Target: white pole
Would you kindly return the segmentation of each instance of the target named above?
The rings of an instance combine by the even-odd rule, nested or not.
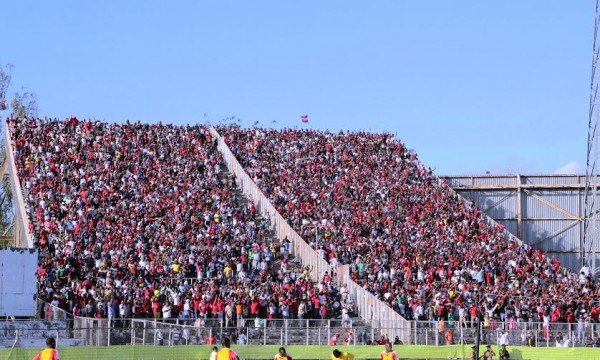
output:
[[[306,319],[306,328],[305,326],[306,330],[306,344],[308,347],[309,343],[309,321],[310,320]]]
[[[417,328],[419,323],[418,320],[415,320],[414,323],[414,345],[418,345]]]
[[[288,319],[286,319],[288,318],[284,319],[285,325],[285,344],[287,347],[288,343],[288,335],[289,331],[288,326]]]
[[[319,344],[317,345],[321,345],[321,328],[319,325],[318,330],[318,338]]]

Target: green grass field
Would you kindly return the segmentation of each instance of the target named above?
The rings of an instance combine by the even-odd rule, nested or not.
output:
[[[77,347],[59,348],[61,360],[79,359],[84,360],[124,359],[149,360],[165,360],[208,359],[212,346],[204,346],[123,346],[101,347]],[[508,348],[512,359],[516,359],[591,360],[600,360],[600,348],[533,348],[512,346]],[[470,351],[470,345],[455,345],[451,346],[394,346],[401,359],[458,359],[467,358]],[[334,347],[324,346],[286,346],[288,353],[298,360],[318,359],[329,360]],[[271,360],[277,352],[279,347],[274,345],[258,346],[233,346],[242,359],[264,359]],[[377,359],[384,346],[337,346],[341,350],[348,351],[355,355],[355,359]],[[41,349],[16,348],[12,349],[0,349],[0,360],[29,360]],[[498,347],[493,348],[498,354]]]

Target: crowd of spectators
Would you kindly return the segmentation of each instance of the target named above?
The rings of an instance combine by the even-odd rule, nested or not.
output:
[[[330,275],[315,282],[307,270],[295,272],[290,266],[285,243],[270,238],[268,224],[236,192],[235,179],[223,175],[222,158],[207,127],[133,123],[113,124],[71,118],[64,121],[40,119],[8,121],[12,146],[35,245],[41,252],[38,270],[39,298],[76,315],[103,318],[149,318],[218,319],[228,326],[248,318],[328,318],[335,314],[349,315],[344,303],[351,300],[345,288],[335,289]],[[586,267],[578,274],[569,271],[539,250],[505,239],[501,225],[489,226],[479,208],[461,199],[418,160],[417,156],[391,135],[356,132],[329,133],[312,130],[272,130],[231,126],[218,129],[244,168],[290,224],[329,264],[349,264],[353,279],[407,318],[471,324],[478,316],[490,330],[502,321],[510,328],[521,322],[599,322],[599,289]]]
[[[236,125],[219,127],[218,131],[247,172],[291,226],[330,264],[349,264],[353,280],[408,319],[435,320],[447,325],[457,323],[471,326],[477,317],[489,328],[501,322],[510,327],[520,322],[598,322],[600,311],[600,292],[587,267],[583,267],[580,273],[574,273],[563,267],[557,259],[549,259],[544,252],[514,241],[505,239],[501,225],[489,225],[481,211],[471,202],[460,198],[393,135],[358,132],[335,133],[310,130],[289,129],[277,130],[258,128],[243,129]]]
[[[236,192],[235,179],[223,173],[222,158],[207,127],[133,123],[113,124],[72,118],[63,121],[46,119],[8,120],[12,148],[30,222],[30,233],[41,254],[37,271],[39,298],[74,315],[101,318],[180,318],[186,320],[218,319],[222,325],[235,326],[240,319],[269,318],[329,318],[331,312],[343,306],[339,303],[340,294],[330,279],[311,279],[308,270],[296,271],[290,266],[285,244],[269,236],[269,224],[258,216],[254,207]]]

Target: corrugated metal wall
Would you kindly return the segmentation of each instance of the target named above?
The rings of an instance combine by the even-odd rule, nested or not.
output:
[[[487,215],[505,226],[508,231],[534,247],[544,249],[550,257],[558,258],[563,265],[575,271],[580,269],[580,254],[583,229],[583,221],[584,187],[585,177],[581,175],[515,175],[487,176],[468,176],[442,177],[459,194],[465,198],[472,199]],[[519,227],[519,209],[520,213],[520,230]],[[600,246],[595,250],[600,253]]]
[[[495,191],[485,190],[465,190],[457,189],[456,192],[465,199],[473,199],[479,208],[481,208],[484,213],[496,221],[504,225],[508,231],[517,236],[517,191],[499,190]]]

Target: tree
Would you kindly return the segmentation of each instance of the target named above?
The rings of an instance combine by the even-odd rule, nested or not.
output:
[[[11,103],[12,110],[11,117],[15,119],[33,118],[37,117],[38,111],[38,104],[36,95],[27,91],[25,91],[22,93],[17,92]]]
[[[12,78],[12,71],[13,65],[9,64],[3,67],[0,63],[0,111],[6,110],[8,107],[8,102],[6,99],[6,94]]]
[[[14,97],[10,104],[11,104],[12,111],[10,117],[17,119],[30,118],[37,117],[38,109],[38,101],[36,95],[22,88],[22,92],[16,92]],[[12,78],[12,70],[14,66],[11,63],[4,66],[0,64],[0,111],[6,110],[8,107],[7,94]]]

